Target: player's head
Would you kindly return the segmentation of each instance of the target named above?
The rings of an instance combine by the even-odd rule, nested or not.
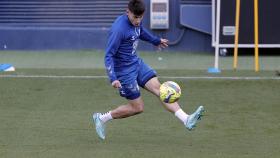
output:
[[[134,26],[139,26],[143,18],[143,17],[145,10],[145,2],[144,4],[143,0],[130,0],[128,4],[127,14],[130,21]]]

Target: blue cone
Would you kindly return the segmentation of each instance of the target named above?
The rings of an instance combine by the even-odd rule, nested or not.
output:
[[[0,72],[5,71],[15,71],[15,68],[10,64],[0,64]]]
[[[208,73],[213,73],[214,74],[221,73],[221,72],[218,68],[212,67],[213,68],[208,68]]]

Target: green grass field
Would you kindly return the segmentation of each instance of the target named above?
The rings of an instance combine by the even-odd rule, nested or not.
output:
[[[276,158],[280,157],[279,147],[280,143],[280,114],[280,79],[274,75],[274,67],[257,73],[245,68],[239,71],[224,70],[221,75],[212,75],[203,70],[207,64],[198,68],[176,69],[176,65],[166,70],[160,69],[161,65],[155,65],[160,76],[213,76],[270,77],[271,79],[248,80],[242,79],[172,79],[179,83],[182,89],[182,96],[179,102],[184,110],[190,113],[194,111],[198,105],[204,105],[206,110],[205,115],[194,131],[187,131],[174,115],[164,110],[157,99],[144,90],[141,91],[145,104],[144,113],[130,118],[112,121],[107,124],[107,136],[105,141],[99,140],[92,125],[91,114],[96,111],[105,112],[125,102],[109,84],[106,78],[47,78],[43,75],[62,76],[82,76],[105,75],[104,71],[101,66],[102,62],[89,54],[81,54],[82,58],[77,55],[78,61],[70,53],[70,57],[66,55],[50,60],[53,55],[43,54],[34,57],[28,54],[22,54],[1,52],[0,57],[0,63],[8,62],[16,64],[16,72],[0,72],[0,158],[85,158],[89,157],[100,158],[201,158]],[[8,75],[39,75],[39,77],[6,77]],[[153,62],[153,56],[143,55],[148,62]],[[206,64],[210,56],[206,56],[201,57]],[[101,63],[90,63],[90,59]],[[62,65],[59,65],[58,59],[62,60]],[[160,78],[161,82],[169,79]],[[279,61],[279,57],[271,61]],[[42,59],[47,58],[49,62]],[[163,55],[163,59],[168,58]],[[22,60],[17,56],[22,56]],[[34,65],[39,67],[34,69]]]

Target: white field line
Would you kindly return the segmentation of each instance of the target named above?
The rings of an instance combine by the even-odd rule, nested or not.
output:
[[[213,79],[213,80],[217,79],[222,80],[280,80],[280,77],[231,77],[207,76],[159,76],[159,78],[166,79],[204,79],[209,80]],[[106,79],[109,77],[105,76],[77,76],[71,75],[67,76],[55,75],[0,75],[0,78],[39,78],[58,79]]]

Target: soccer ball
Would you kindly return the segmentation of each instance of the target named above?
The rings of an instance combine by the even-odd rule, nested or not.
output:
[[[181,90],[180,86],[176,83],[172,81],[167,81],[162,84],[161,83],[160,90],[160,100],[166,103],[173,103],[179,100],[179,99],[181,95]]]

